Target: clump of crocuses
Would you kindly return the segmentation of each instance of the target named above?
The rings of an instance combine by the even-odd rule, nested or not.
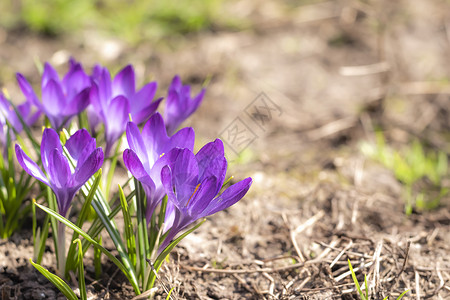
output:
[[[107,68],[97,65],[89,75],[78,61],[70,59],[69,70],[62,80],[50,64],[45,63],[41,83],[41,97],[37,96],[29,82],[21,74],[17,74],[18,83],[26,99],[24,104],[16,108],[0,94],[0,124],[12,124],[15,133],[20,133],[23,126],[31,126],[42,113],[51,127],[43,130],[40,147],[34,147],[37,160],[30,158],[31,149],[16,144],[15,149],[18,162],[27,173],[51,189],[55,198],[57,211],[46,208],[51,204],[50,193],[41,192],[35,205],[48,212],[54,225],[58,219],[58,263],[59,275],[65,277],[71,271],[78,269],[78,281],[84,284],[82,261],[74,256],[76,244],[72,243],[67,253],[65,249],[65,225],[74,230],[72,241],[81,235],[84,239],[83,243],[78,242],[78,252],[81,258],[90,245],[108,256],[124,273],[137,294],[153,288],[156,274],[166,257],[181,239],[199,226],[191,223],[225,209],[239,201],[249,189],[253,181],[249,177],[226,188],[227,162],[222,141],[218,139],[205,145],[195,155],[194,151],[195,137],[194,130],[188,127],[177,130],[184,121],[197,110],[205,95],[205,88],[195,96],[191,96],[191,87],[183,84],[179,76],[175,76],[168,90],[163,117],[157,110],[163,98],[157,98],[157,82],[150,82],[137,89],[135,74],[131,65],[125,67],[113,77]],[[109,184],[101,185],[99,170],[105,160],[111,160],[107,180],[116,180],[113,173],[120,150],[118,141],[124,138],[128,145],[122,155],[124,164],[130,175],[130,179],[119,182],[119,190],[108,200],[106,195],[110,195]],[[68,221],[71,205],[80,189],[80,199],[95,209],[95,218],[86,232],[81,229],[87,218],[87,209],[84,205],[75,225]],[[106,230],[119,254],[120,260],[98,243],[102,230]],[[73,297],[65,282],[38,266],[41,272],[53,282],[58,282],[57,286],[69,299]],[[115,222],[114,217],[120,210],[126,224],[122,234]],[[30,136],[33,145],[40,144]],[[23,115],[20,121],[17,116],[16,111]],[[95,180],[91,177],[97,173]]]
[[[16,147],[16,151],[18,162],[27,173],[51,188],[56,198],[58,213],[62,216],[66,218],[73,198],[78,191],[93,174],[97,172],[103,163],[104,156],[102,148],[96,148],[96,142],[85,129],[79,130],[68,139],[65,145],[67,152],[76,163],[72,168],[67,155],[64,151],[60,141],[59,135],[51,128],[44,129],[41,145],[41,161],[47,176],[44,173],[38,165],[29,157],[25,153],[18,144]],[[59,269],[61,274],[65,274],[65,226],[61,223],[58,224],[58,259]]]

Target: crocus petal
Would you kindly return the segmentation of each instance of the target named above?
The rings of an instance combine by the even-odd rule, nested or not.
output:
[[[166,232],[173,227],[175,219],[175,211],[176,209],[172,201],[168,201],[167,204],[166,208],[166,212],[164,220],[164,233]]]
[[[162,147],[168,143],[169,138],[168,138],[162,117],[159,113],[155,113],[147,122],[144,126],[142,133],[142,138],[149,157],[150,164],[153,165],[154,163],[159,157],[163,152]]]
[[[171,90],[168,94],[166,101],[166,106],[164,112],[164,119],[166,124],[167,131],[170,134],[174,133],[179,126],[182,122],[182,117],[180,112],[181,108],[180,100],[177,93],[172,91]]]
[[[57,201],[58,208],[59,214],[63,216],[63,217],[67,217],[67,213],[70,207],[72,201],[78,189],[73,188],[69,187],[60,188],[52,187],[52,189],[55,194]]]
[[[152,116],[157,109],[163,99],[164,98],[159,98],[143,109],[135,113],[132,113],[132,120],[138,124],[140,124],[144,122],[151,116]]]
[[[83,164],[86,159],[95,149],[96,144],[95,139],[90,136],[89,132],[85,129],[80,129],[71,136],[67,141],[65,145],[71,156],[77,163],[79,165]]]
[[[71,177],[71,173],[68,160],[58,149],[54,148],[50,153],[49,157],[49,166],[47,170],[49,177],[50,181],[56,188],[61,189],[66,188],[66,186]]]
[[[101,65],[97,64],[94,67],[93,66],[91,78],[96,82],[98,82],[100,80],[102,72],[103,72],[103,67]]]
[[[162,155],[155,163],[152,167],[149,175],[154,183],[155,188],[152,194],[152,198],[156,201],[160,201],[163,197],[165,193],[163,185],[161,181],[161,171],[164,166],[172,166],[176,160],[180,152],[180,149],[173,149],[167,153]]]
[[[162,199],[162,196],[155,197],[155,193],[156,187],[152,179],[144,168],[141,162],[136,154],[133,150],[126,149],[123,154],[123,159],[126,167],[131,173],[135,178],[141,182],[145,192],[147,196],[147,209],[146,213],[147,217],[151,216],[151,215],[161,199]],[[147,218],[147,222],[151,219]]]
[[[95,110],[93,105],[91,103],[86,109],[88,120],[90,131],[95,135],[97,127],[101,122],[101,115]]]
[[[140,132],[139,129],[136,124],[132,122],[128,122],[127,124],[126,133],[128,144],[131,149],[136,153],[139,158],[140,162],[146,167],[149,172],[150,168],[150,167],[148,163],[148,158],[147,153],[148,149],[146,149],[145,145]]]
[[[203,212],[200,217],[205,217],[213,214],[217,212],[225,209],[231,206],[240,200],[246,194],[250,187],[252,183],[252,179],[249,177],[233,185],[228,188],[219,196],[214,199]]]
[[[168,166],[164,166],[161,171],[161,181],[168,198],[168,201],[171,201],[179,210],[182,207],[174,192],[173,184],[173,180],[171,168]]]
[[[29,126],[33,125],[37,120],[42,112],[38,111],[31,113],[32,103],[29,101],[25,101],[25,102],[17,106],[17,110],[19,114],[23,119],[25,123]],[[19,133],[22,129],[22,124],[13,109],[11,112],[13,116],[14,122],[11,122]]]
[[[157,88],[157,83],[155,82],[151,82],[142,87],[140,91],[135,94],[131,99],[130,97],[130,111],[132,115],[134,115],[145,109],[152,104],[152,101],[155,95]],[[139,122],[134,119],[135,123],[141,123]]]
[[[182,129],[181,129],[172,136],[169,141],[165,146],[163,151],[167,151],[167,149],[170,149],[178,147],[181,148],[186,148],[192,151],[194,146],[195,140],[195,133],[192,127],[187,127]]]
[[[190,197],[187,204],[187,208],[189,212],[193,219],[197,219],[205,209],[209,205],[211,201],[216,195],[218,181],[216,177],[212,176],[207,178],[200,183],[196,188],[194,192]]]
[[[51,128],[46,128],[43,133],[43,136],[41,144],[41,157],[44,168],[48,174],[49,170],[49,160],[50,154],[53,149],[58,149],[61,153],[63,152],[59,137],[55,130]]]
[[[142,179],[146,180],[147,177],[150,178],[141,161],[134,151],[130,149],[126,149],[123,154],[123,159],[126,167],[131,173],[134,177],[140,181]]]
[[[66,105],[66,100],[63,92],[60,85],[55,81],[51,79],[43,89],[42,92],[42,100],[43,106],[46,112],[49,119],[54,127],[57,128],[62,125],[61,123],[63,118],[61,118],[61,112],[65,109]]]
[[[192,100],[189,108],[189,114],[186,115],[186,119],[187,118],[197,110],[201,103],[203,99],[206,92],[206,89],[202,89],[198,95]]]
[[[173,79],[172,80],[171,85],[169,87],[169,92],[172,91],[176,91],[177,93],[180,89],[182,85],[181,79],[179,75],[175,75]]]
[[[66,96],[71,100],[77,94],[81,91],[90,86],[90,79],[87,75],[83,70],[81,64],[77,63],[74,65],[72,65],[70,69],[63,79],[62,84],[64,88]]]
[[[100,73],[98,79],[95,79],[93,84],[92,85],[96,84],[98,87],[98,99],[101,111],[106,111],[108,107],[109,101],[113,99],[111,76],[107,68],[101,68],[100,66]]]
[[[91,106],[92,104],[92,112],[93,112],[100,117],[104,117],[102,115],[103,110],[103,106],[100,99],[100,92],[97,83],[93,82],[91,86],[89,95],[90,101]]]
[[[196,156],[199,168],[199,177],[201,181],[204,178],[212,176],[216,176],[221,185],[225,179],[227,167],[227,162],[224,156],[224,148],[223,143],[220,139],[216,139],[214,142],[210,142],[200,149]],[[220,192],[218,189],[216,193]]]
[[[82,111],[89,105],[90,101],[89,95],[90,93],[90,87],[88,87],[83,90],[75,95],[73,99],[71,99],[70,103],[65,107],[64,111],[64,115],[67,116],[72,116],[78,114]]]
[[[128,65],[119,72],[114,78],[112,87],[113,89],[113,95],[117,96],[118,95],[122,95],[130,99],[134,96],[135,92],[135,76],[134,71],[131,65]]]
[[[101,148],[97,148],[89,155],[82,164],[78,164],[74,174],[73,175],[74,180],[73,185],[75,187],[80,187],[94,174],[99,170],[103,163],[104,157],[103,151]]]
[[[28,126],[30,126],[34,124],[39,118],[42,112],[41,111],[37,111],[34,113],[25,120],[27,121],[25,121]]]
[[[107,151],[106,152],[109,156],[109,151],[114,143],[120,136],[125,130],[125,129],[129,114],[129,108],[128,99],[123,96],[118,96],[110,102],[107,114],[108,121],[105,125],[106,129]]]
[[[42,105],[35,93],[33,89],[29,83],[22,74],[18,73],[17,72],[16,77],[16,78],[20,88],[27,99],[29,101],[34,104],[34,105],[40,109],[42,109]]]
[[[22,168],[30,175],[47,185],[49,185],[49,183],[46,177],[42,171],[35,162],[30,159],[24,152],[18,144],[17,145],[16,143],[15,148],[17,159]]]
[[[31,105],[29,101],[27,101],[17,106],[17,110],[22,117],[25,118],[30,114],[31,109]],[[12,108],[11,106],[12,111],[15,111]]]
[[[180,149],[180,152],[173,166],[172,172],[173,174],[173,181],[178,200],[181,207],[186,207],[187,203],[194,192],[197,186],[198,182],[198,173],[199,171],[197,161],[193,153],[187,149]]]
[[[5,99],[6,102],[4,103],[5,107],[2,108],[2,112],[4,116],[19,134],[22,131],[23,127],[17,114],[13,107],[9,104],[9,102]],[[30,111],[30,104],[27,100],[25,103],[20,105],[16,107],[19,114],[24,120],[26,123],[28,115]]]
[[[45,63],[44,66],[43,74],[42,75],[41,86],[43,87],[47,85],[50,80],[52,80],[60,84],[60,80],[58,74],[54,68],[48,63]]]

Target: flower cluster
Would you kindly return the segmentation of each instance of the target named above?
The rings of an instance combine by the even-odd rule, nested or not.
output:
[[[146,271],[145,260],[157,257],[155,265],[156,271],[169,252],[182,237],[196,228],[187,229],[192,223],[229,207],[241,199],[248,192],[253,179],[247,178],[224,189],[226,182],[227,162],[222,141],[218,139],[205,145],[195,155],[194,151],[195,135],[193,128],[183,128],[177,131],[183,121],[195,112],[201,103],[205,93],[204,88],[195,96],[191,96],[190,86],[183,85],[179,76],[175,76],[168,90],[164,115],[156,111],[164,98],[155,98],[157,91],[157,82],[151,82],[136,90],[134,67],[128,65],[112,77],[107,68],[96,65],[90,75],[85,72],[81,64],[72,59],[69,63],[69,70],[62,79],[50,64],[45,63],[41,81],[41,96],[39,97],[22,74],[17,74],[17,81],[26,99],[24,103],[16,107],[4,94],[0,92],[0,142],[5,146],[7,137],[13,138],[25,128],[31,140],[30,128],[43,114],[51,128],[44,128],[41,143],[32,140],[39,161],[33,161],[30,149],[23,145],[15,144],[16,159],[24,171],[51,189],[55,197],[59,220],[57,249],[59,273],[67,276],[66,269],[73,269],[74,258],[65,259],[64,224],[71,224],[64,221],[69,215],[71,204],[78,191],[83,188],[83,195],[93,207],[115,244],[124,264],[115,263],[123,270],[137,292],[151,288],[154,281],[153,272]],[[96,186],[90,179],[102,166],[105,159],[110,160],[108,180],[112,179],[119,146],[114,153],[112,148],[125,132],[128,146],[122,155],[125,166],[134,180],[134,184],[124,183],[132,189],[142,187],[143,193],[131,191],[129,196],[120,193],[122,213],[128,225],[126,232],[128,253],[123,252],[124,243],[120,240],[116,225],[110,218],[112,213],[107,196],[109,192],[96,176]],[[129,214],[126,199],[131,199],[137,203],[137,235],[141,237],[148,230],[147,243],[140,240],[139,251],[134,244],[133,222]],[[89,231],[98,235],[103,227],[94,227]],[[75,130],[73,120],[77,118],[82,129]],[[99,132],[104,134],[103,139],[96,139]],[[137,260],[134,256],[137,252],[143,257]],[[129,266],[129,271],[124,271],[123,265]],[[105,150],[97,145],[103,142]],[[136,283],[137,278],[143,279],[140,284]],[[73,253],[71,246],[68,253]],[[143,125],[142,131],[138,128]]]
[[[90,130],[94,134],[100,123],[104,125],[105,152],[108,157],[113,146],[125,130],[126,124],[130,117],[137,124],[142,124],[156,111],[163,98],[154,99],[157,89],[157,82],[149,82],[137,91],[135,81],[135,72],[131,65],[125,66],[113,79],[107,68],[98,65],[94,67],[91,75],[86,74],[81,64],[72,59],[69,63],[69,70],[62,80],[52,66],[48,62],[44,66],[41,83],[41,101],[30,84],[22,74],[18,73],[16,77],[19,85],[27,100],[37,108],[38,113],[43,113],[48,119],[52,127],[56,130],[66,127],[72,118],[86,110],[88,115]],[[173,134],[176,130],[200,105],[205,93],[204,89],[191,100],[189,85],[182,86],[180,76],[175,76],[168,90],[165,112],[165,118],[169,133]]]

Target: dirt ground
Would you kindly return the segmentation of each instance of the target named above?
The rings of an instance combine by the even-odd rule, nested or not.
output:
[[[254,183],[248,195],[233,207],[212,217],[173,251],[171,259],[160,271],[158,299],[165,299],[165,290],[175,287],[172,299],[358,299],[347,264],[349,258],[361,281],[367,273],[374,299],[394,299],[406,289],[411,290],[403,299],[450,299],[450,201],[446,197],[438,210],[405,215],[403,187],[389,170],[364,156],[360,149],[361,141],[374,141],[374,128],[382,128],[390,144],[400,146],[416,138],[433,148],[449,153],[450,102],[450,3],[438,0],[394,1],[367,1],[338,0],[298,6],[294,1],[239,2],[238,10],[247,10],[253,25],[252,29],[236,32],[204,32],[183,38],[140,43],[136,48],[92,31],[56,39],[39,36],[24,31],[2,32],[0,50],[0,84],[21,100],[13,75],[18,71],[38,82],[34,59],[49,61],[65,70],[68,57],[72,55],[88,68],[99,62],[116,70],[129,63],[134,65],[139,78],[156,79],[160,84],[160,96],[176,73],[197,90],[206,79],[210,79],[203,106],[185,125],[195,126],[198,147],[219,136],[225,141],[230,162],[229,174],[241,178],[252,176]],[[25,228],[9,240],[0,241],[0,287],[3,299],[57,299],[59,292],[30,266],[28,259],[32,257],[31,229]],[[100,281],[88,280],[90,299],[133,299],[132,289],[114,266],[105,261],[104,277]],[[54,265],[53,249],[48,247],[42,264],[48,267]],[[93,276],[93,269],[87,265],[88,279]]]

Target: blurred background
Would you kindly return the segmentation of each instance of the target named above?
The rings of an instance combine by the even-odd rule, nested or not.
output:
[[[184,82],[193,85],[194,93],[206,85],[208,91],[200,111],[188,121],[187,125],[195,125],[201,144],[218,136],[226,142],[230,162],[253,163],[252,171],[274,172],[295,182],[306,177],[316,181],[324,168],[356,166],[374,161],[394,173],[395,181],[405,185],[413,203],[424,185],[446,194],[447,158],[449,152],[450,34],[450,3],[444,0],[397,1],[344,0],[328,1],[245,1],[241,0],[179,1],[119,1],[9,0],[0,3],[0,86],[7,88],[16,103],[23,101],[15,80],[15,72],[23,73],[39,89],[39,65],[48,61],[65,73],[70,56],[80,61],[88,72],[97,63],[107,66],[115,73],[127,64],[134,64],[138,86],[152,79],[159,82],[158,96],[163,96],[173,76],[179,73]],[[378,176],[365,176],[352,174],[350,182],[379,189],[375,180],[390,182]],[[336,157],[342,156],[357,161],[350,164],[335,163]],[[431,199],[430,209],[438,205]],[[298,194],[295,188],[289,198]],[[416,184],[422,188],[414,192]]]

